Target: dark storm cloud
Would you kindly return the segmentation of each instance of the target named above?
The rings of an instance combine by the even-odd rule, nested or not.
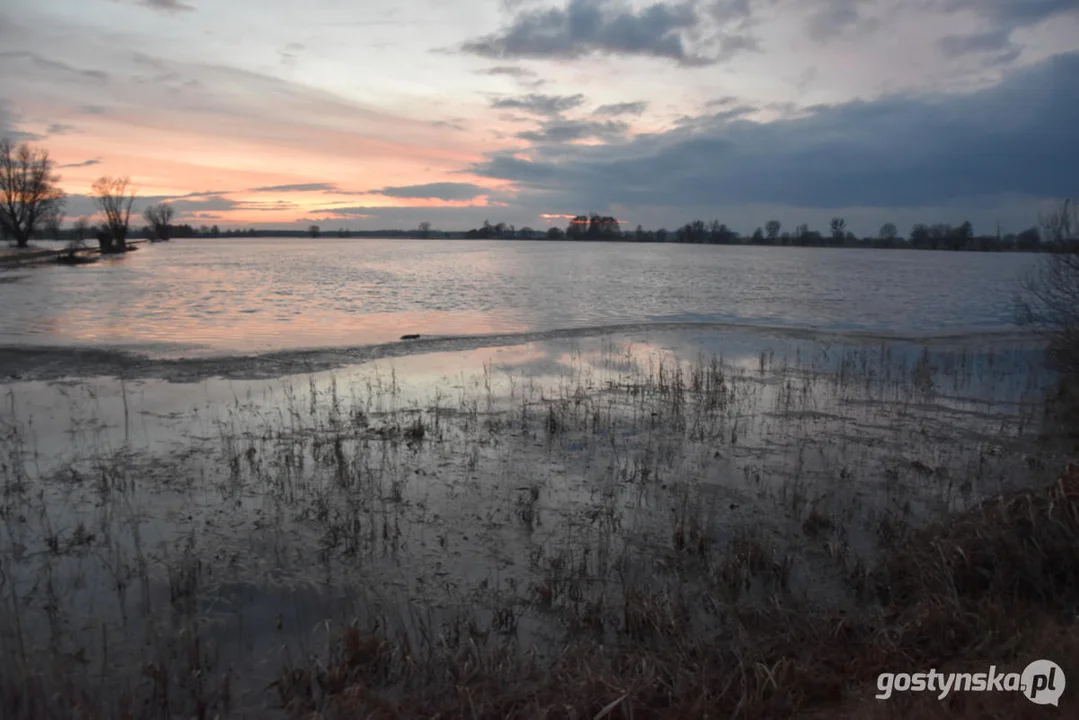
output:
[[[561,143],[588,138],[609,139],[623,135],[629,127],[627,123],[620,121],[600,121],[553,119],[542,123],[539,129],[519,132],[516,137],[538,143]]]
[[[461,48],[466,52],[489,58],[577,58],[592,54],[631,55],[666,58],[684,65],[705,65],[718,61],[718,57],[704,57],[688,51],[684,35],[698,28],[701,18],[693,4],[687,2],[675,4],[657,2],[638,11],[613,0],[570,0],[565,7],[521,11],[500,31],[465,43]],[[739,45],[749,45],[747,40],[729,37],[723,51],[738,49]]]
[[[1060,14],[1079,12],[1079,5],[1073,0],[941,0],[938,6],[947,11],[971,11],[1013,28],[1037,23]]]
[[[1008,193],[1038,197],[1073,196],[1079,189],[1074,170],[1079,160],[1079,86],[1079,53],[1061,55],[1013,75],[993,88],[961,96],[893,96],[874,101],[818,107],[812,114],[766,123],[718,120],[704,127],[679,128],[663,134],[646,135],[620,145],[583,148],[572,155],[545,154],[541,146],[533,163],[502,152],[469,168],[473,174],[516,182],[523,195],[531,191],[578,206],[601,208],[612,204],[687,205],[726,203],[770,203],[814,207],[938,205],[983,196]]]
[[[466,183],[440,182],[427,184],[393,187],[386,187],[371,191],[367,194],[375,194],[390,197],[414,199],[437,199],[449,201],[458,200],[470,200],[479,196],[489,194],[491,190],[472,184]]]
[[[1071,13],[1079,17],[1079,4],[1074,0],[940,0],[937,7],[947,12],[970,12],[981,16],[994,25],[991,29],[975,33],[959,35],[950,35],[941,39],[940,46],[945,56],[952,57],[974,53],[1001,53],[995,62],[1006,62],[1017,56],[1020,50],[1011,40],[1012,33],[1017,29],[1036,24],[1057,16]]]
[[[30,51],[0,51],[0,59],[5,58],[16,60],[24,60],[28,61],[37,68],[71,76],[71,79],[88,80],[103,83],[109,79],[109,75],[103,71],[76,68],[63,62],[51,59]]]
[[[537,94],[530,94],[525,96],[495,99],[491,103],[491,107],[497,109],[514,109],[541,115],[557,115],[580,106],[586,101],[583,93],[570,96],[564,96]]]
[[[629,102],[600,105],[593,114],[614,116],[621,115],[641,115],[648,107],[649,103],[646,101],[639,101],[635,102]]]

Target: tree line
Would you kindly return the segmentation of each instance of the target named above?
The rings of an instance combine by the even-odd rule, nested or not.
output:
[[[641,226],[626,232],[616,218],[595,213],[573,217],[564,230],[556,226],[544,231],[485,221],[483,226],[461,234],[432,231],[430,223],[421,223],[417,231],[396,231],[389,234],[426,238],[434,236],[500,239],[535,239],[591,241],[627,241],[673,243],[832,247],[908,248],[937,250],[1012,251],[1053,250],[1062,242],[1075,242],[1079,229],[1052,219],[1070,215],[1068,202],[1063,209],[1040,219],[1040,224],[1017,233],[975,234],[969,220],[957,226],[946,224],[915,224],[906,237],[900,235],[895,223],[885,223],[874,237],[860,237],[849,231],[843,217],[833,217],[826,235],[804,224],[797,225],[792,232],[784,231],[779,220],[770,220],[746,237],[717,220],[688,222],[675,230],[646,230]],[[72,254],[88,236],[96,235],[103,252],[126,251],[136,193],[128,177],[101,177],[91,185],[90,193],[103,217],[101,225],[91,226],[88,216],[76,219],[69,230],[62,227],[67,196],[57,187],[60,179],[46,150],[0,138],[0,239],[14,239],[18,247],[26,247],[32,237],[47,237],[69,240]],[[142,214],[146,224],[140,231],[147,239],[164,241],[174,237],[232,237],[304,234],[286,231],[224,230],[216,226],[195,228],[189,224],[173,225],[174,208],[167,203],[149,205]],[[338,237],[386,234],[337,230]],[[305,233],[314,239],[321,236],[321,227],[312,224]]]
[[[1018,233],[975,234],[972,224],[968,220],[956,226],[948,224],[914,224],[907,236],[901,235],[894,223],[885,223],[875,236],[859,236],[848,230],[843,217],[832,218],[827,234],[812,229],[806,224],[799,224],[791,231],[784,231],[780,220],[770,220],[749,235],[742,234],[717,220],[707,223],[701,220],[689,222],[674,230],[645,230],[640,224],[633,230],[624,230],[616,218],[595,214],[574,216],[566,228],[552,227],[542,233],[526,227],[518,230],[512,225],[484,223],[482,227],[467,231],[464,237],[498,239],[606,240],[670,243],[822,247],[911,248],[928,250],[1003,251],[1035,251],[1053,248],[1055,243],[1079,240],[1075,229],[1064,229],[1050,220],[1058,211],[1042,218],[1040,226],[1033,226]],[[1062,212],[1068,213],[1069,202],[1065,202]]]
[[[95,234],[102,252],[123,252],[129,249],[127,241],[131,235],[131,217],[136,199],[136,192],[128,177],[102,176],[91,184],[90,193],[102,217],[101,224],[92,225],[88,216],[78,217],[69,229],[62,228],[67,197],[58,185],[60,178],[46,149],[32,146],[25,142],[16,144],[6,138],[0,140],[0,239],[13,239],[19,248],[26,248],[32,238],[43,237],[69,240],[68,251],[73,255],[88,237]],[[148,225],[142,230],[146,236],[155,240],[168,240],[173,227],[170,223],[175,210],[167,204],[149,205],[142,214]]]

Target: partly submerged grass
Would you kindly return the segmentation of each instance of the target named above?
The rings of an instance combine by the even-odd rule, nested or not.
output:
[[[316,662],[287,668],[275,684],[284,706],[297,717],[583,718],[788,717],[1043,717],[1055,714],[1017,694],[955,692],[943,702],[932,694],[896,695],[885,703],[873,697],[878,673],[927,671],[980,672],[992,665],[1017,673],[1031,660],[1045,658],[1058,662],[1067,678],[1079,674],[1079,627],[1074,616],[1079,603],[1079,467],[1072,467],[1052,486],[1001,496],[919,532],[883,560],[873,577],[889,598],[879,609],[858,613],[838,613],[775,602],[755,609],[728,607],[720,631],[703,636],[684,623],[686,598],[627,593],[621,628],[622,643],[576,642],[549,660],[517,657],[498,645],[459,633],[425,638],[419,647],[382,629],[353,625],[342,629],[328,654]],[[1066,693],[1060,714],[1071,715],[1074,699]]]
[[[487,364],[482,379],[424,405],[401,398],[397,374],[366,376],[348,386],[306,378],[310,393],[286,380],[266,398],[236,396],[190,421],[191,445],[172,458],[145,457],[128,449],[128,396],[121,384],[124,446],[109,441],[107,416],[73,407],[70,462],[56,463],[36,446],[36,429],[11,396],[10,434],[2,417],[0,636],[11,652],[0,665],[0,707],[11,717],[335,716],[585,717],[784,716],[851,701],[879,669],[923,669],[913,661],[962,663],[1027,641],[1021,623],[1042,628],[1070,590],[1010,596],[1002,580],[987,586],[985,607],[958,593],[947,578],[969,581],[945,542],[944,553],[910,528],[1001,489],[1029,484],[1053,455],[1029,442],[1032,422],[1021,404],[1028,379],[1005,358],[976,369],[977,356],[921,354],[913,363],[893,363],[885,353],[846,352],[837,372],[826,358],[760,356],[749,369],[702,358],[695,363],[629,357],[610,350],[592,364],[566,357],[568,371],[551,383],[510,377],[506,393]],[[343,613],[324,611],[311,597],[394,582],[417,612],[379,611],[365,598]],[[1004,534],[993,560],[1002,579],[1032,550],[1006,542],[1023,528],[981,524]],[[1008,405],[966,397],[982,372],[992,384],[1019,380]],[[1045,582],[1058,582],[1043,559],[1031,572]],[[1035,547],[1050,554],[1064,551],[1044,533]],[[811,595],[824,587],[838,593],[833,604]],[[248,600],[231,600],[249,586],[256,590]],[[342,628],[350,613],[364,618]]]

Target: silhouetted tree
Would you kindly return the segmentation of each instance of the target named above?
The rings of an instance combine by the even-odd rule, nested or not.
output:
[[[565,234],[560,228],[556,227],[552,227],[548,229],[546,235],[547,239],[552,240],[560,240],[565,238]]]
[[[587,234],[589,226],[589,218],[584,215],[578,215],[571,220],[565,232],[566,237],[571,239],[578,240],[584,238]]]
[[[25,248],[45,217],[58,211],[57,207],[63,203],[64,194],[56,185],[60,178],[53,171],[54,165],[45,149],[35,148],[26,143],[14,145],[7,139],[0,139],[0,233],[14,238],[18,247]]]
[[[1069,198],[1058,208],[1051,212],[1040,215],[1041,241],[1058,245],[1074,241],[1079,235],[1079,212]]]
[[[46,237],[55,241],[60,240],[63,221],[63,212],[64,202],[62,198],[60,201],[51,204],[42,219],[42,228]]]
[[[881,226],[878,234],[881,239],[891,241],[897,237],[898,233],[896,225],[894,223],[888,222]]]
[[[174,208],[168,204],[162,203],[148,206],[143,213],[143,217],[150,227],[151,238],[158,240],[169,240],[170,230],[170,222],[174,215]]]
[[[130,217],[136,196],[134,188],[130,186],[130,179],[126,177],[115,177],[103,176],[93,183],[91,191],[99,207],[105,215],[106,233],[110,235],[118,250],[122,251],[127,249],[126,242],[130,224]]]
[[[431,229],[431,222],[424,221],[419,224],[419,233],[421,238],[429,238]]]
[[[841,217],[833,217],[830,224],[832,238],[837,241],[841,241],[845,238],[846,230],[846,225],[845,220]]]
[[[81,243],[81,242],[85,240],[89,227],[89,218],[85,216],[80,216],[73,224],[72,230],[74,239]]]
[[[1016,243],[1017,249],[1025,251],[1033,251],[1038,249],[1041,241],[1039,230],[1035,227],[1031,227],[1018,233]]]
[[[774,244],[780,233],[782,227],[780,222],[776,220],[771,220],[766,223],[765,228],[768,239]]]
[[[210,229],[210,233],[211,237],[216,238],[220,237],[220,230],[218,225],[214,224]]]
[[[929,229],[926,225],[920,223],[913,225],[910,235],[911,245],[917,248],[928,248],[931,242]]]
[[[763,244],[765,239],[764,233],[762,228],[758,227],[754,232],[751,239],[754,244]]]
[[[310,237],[314,238],[318,238],[320,234],[320,227],[313,224],[309,226],[308,230]]]
[[[1069,200],[1052,213],[1041,217],[1043,240],[1052,244],[1054,251],[1043,255],[1036,271],[1024,281],[1022,294],[1018,299],[1020,320],[1041,330],[1049,339],[1048,350],[1051,363],[1062,375],[1055,404],[1064,410],[1066,419],[1079,424],[1079,237],[1079,218]]]
[[[952,228],[948,236],[949,246],[954,250],[960,250],[968,247],[973,239],[973,229],[972,224],[968,221],[964,221],[959,227]]]

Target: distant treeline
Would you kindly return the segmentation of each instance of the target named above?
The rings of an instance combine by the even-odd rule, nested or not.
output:
[[[707,223],[698,219],[672,231],[666,229],[646,230],[639,225],[632,231],[623,230],[616,218],[593,214],[575,216],[565,230],[555,226],[544,232],[525,227],[518,230],[513,225],[484,223],[482,227],[467,231],[464,236],[469,238],[607,241],[821,247],[909,248],[935,250],[1000,251],[1035,251],[1052,248],[1052,243],[1077,238],[1044,238],[1038,227],[1031,227],[1019,233],[976,235],[969,220],[957,226],[946,224],[915,224],[906,238],[900,235],[892,222],[884,224],[875,237],[860,237],[847,230],[845,220],[840,217],[832,218],[828,235],[811,229],[805,224],[797,225],[792,233],[783,231],[780,221],[771,220],[748,236],[735,231],[717,220]]]
[[[340,229],[324,232],[316,225],[305,229],[221,229],[217,225],[196,227],[189,224],[168,225],[168,238],[264,238],[268,237],[411,238],[447,239],[559,240],[818,247],[902,248],[934,250],[999,251],[1019,251],[1030,252],[1060,248],[1060,241],[1079,242],[1071,231],[1062,236],[1032,227],[1019,233],[975,235],[970,221],[956,226],[915,224],[907,237],[899,235],[894,224],[886,223],[875,237],[859,237],[848,231],[844,218],[832,218],[828,235],[811,229],[805,224],[797,225],[792,232],[783,231],[781,223],[773,219],[749,235],[744,235],[717,221],[709,223],[699,220],[688,223],[675,230],[646,230],[639,226],[630,231],[623,230],[615,217],[594,215],[574,217],[565,229],[553,227],[545,231],[499,223],[485,222],[481,227],[462,232],[433,230],[426,222],[414,230],[390,229],[361,231]],[[47,235],[58,240],[70,239],[97,228],[56,228]],[[132,237],[150,238],[154,236],[153,228],[146,226],[131,233]]]

